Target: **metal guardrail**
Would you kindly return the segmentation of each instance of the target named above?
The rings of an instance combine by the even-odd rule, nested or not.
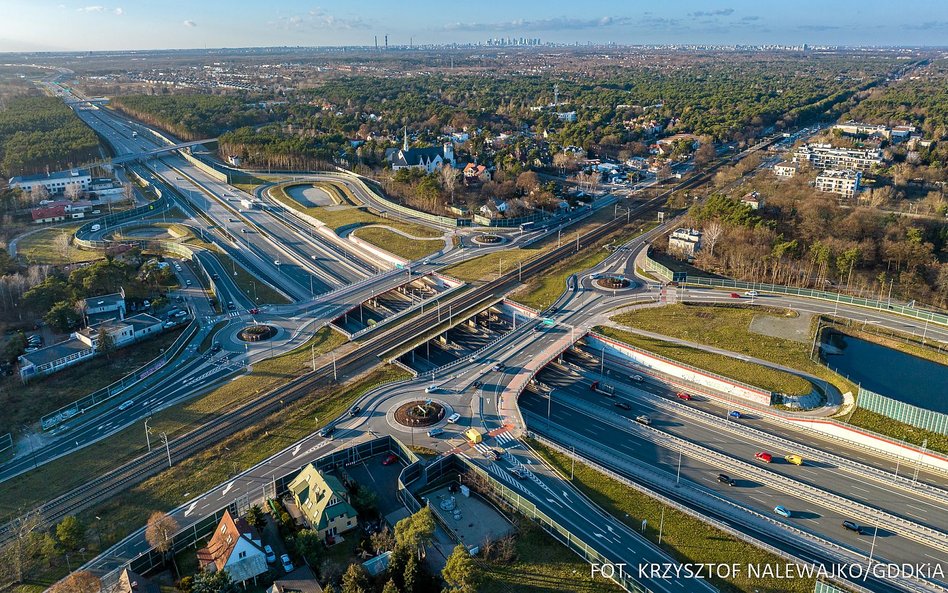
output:
[[[111,384],[54,411],[41,417],[41,427],[45,432],[121,394],[131,387],[145,380],[176,357],[199,330],[199,323],[192,321],[185,330],[166,351],[139,368]]]
[[[4,452],[13,447],[14,443],[11,433],[7,433],[3,435],[0,435],[0,454],[4,453]]]
[[[883,415],[894,420],[922,429],[948,436],[948,415],[931,410],[915,406],[865,389],[860,386],[858,391],[857,406]]]
[[[948,326],[948,315],[905,305],[893,304],[888,301],[851,296],[838,293],[805,288],[797,288],[771,284],[750,282],[728,279],[701,277],[687,277],[682,283],[703,286],[752,290],[818,299],[843,304],[853,305],[907,316],[944,326]],[[646,253],[647,270],[659,273],[665,279],[671,281],[674,277],[673,272],[663,265],[653,260]]]

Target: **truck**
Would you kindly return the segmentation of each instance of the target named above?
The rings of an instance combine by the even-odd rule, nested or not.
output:
[[[598,381],[593,381],[590,387],[591,391],[599,393],[607,397],[615,397],[615,390],[613,385],[604,384],[597,380]]]
[[[243,208],[247,209],[251,209],[255,207],[255,205],[253,201],[248,199],[242,199],[240,202]]]

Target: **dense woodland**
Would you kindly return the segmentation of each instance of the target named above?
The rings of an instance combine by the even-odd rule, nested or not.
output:
[[[265,123],[271,119],[268,113],[249,103],[253,99],[228,96],[187,94],[183,95],[138,95],[112,98],[111,105],[149,124],[166,130],[184,140],[193,140],[216,137],[225,131],[245,126],[251,126]]]

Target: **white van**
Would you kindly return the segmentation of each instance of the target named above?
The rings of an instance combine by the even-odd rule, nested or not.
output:
[[[91,230],[92,232],[96,232],[100,230],[101,229],[101,225],[99,224],[94,224],[93,226],[92,224]]]

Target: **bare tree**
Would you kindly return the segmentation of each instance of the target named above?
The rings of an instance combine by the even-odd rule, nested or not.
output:
[[[50,587],[49,591],[52,593],[98,593],[101,589],[101,584],[99,578],[87,571],[77,571],[70,574],[62,580]]]
[[[445,165],[440,169],[439,173],[442,189],[450,194],[452,202],[453,202],[458,180],[458,172],[450,165]]]
[[[719,220],[715,219],[706,224],[703,229],[703,242],[708,248],[709,257],[713,257],[715,245],[723,233],[724,231],[724,225]]]
[[[0,551],[0,574],[4,574],[15,583],[21,583],[31,572],[38,556],[34,553],[35,539],[38,534],[37,530],[42,522],[41,514],[37,511],[30,511],[10,522],[10,538],[7,544]]]
[[[62,257],[65,258],[68,252],[71,240],[71,234],[64,231],[56,236],[54,240],[54,245],[59,252]]]
[[[130,206],[135,204],[135,193],[134,186],[130,183],[125,183],[123,186],[123,191],[125,200]]]
[[[64,193],[64,197],[69,200],[74,202],[78,200],[81,194],[81,188],[75,184],[71,184],[65,188]]]
[[[177,521],[169,515],[160,511],[155,511],[149,518],[146,525],[145,537],[147,542],[165,557],[173,548],[173,536],[179,531],[180,527]]]
[[[37,184],[31,189],[30,194],[31,204],[34,206],[38,205],[41,202],[49,199],[50,195],[49,191],[45,186],[41,184]]]

